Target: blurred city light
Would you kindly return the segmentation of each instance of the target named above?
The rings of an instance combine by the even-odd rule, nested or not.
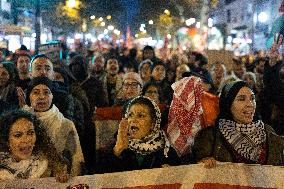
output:
[[[86,33],[86,38],[89,39],[93,38],[92,37],[92,34],[88,33],[87,35]]]
[[[105,29],[104,32],[104,34],[108,34],[108,29]]]
[[[108,26],[108,30],[114,30],[114,26],[110,25]]]
[[[152,25],[153,25],[153,20],[149,20],[149,24]]]
[[[266,12],[261,12],[260,14],[259,12],[258,19],[261,23],[263,23],[267,22],[268,18],[268,16]]]
[[[170,39],[171,39],[171,34],[167,34],[167,38]]]
[[[197,22],[196,24],[196,28],[200,28],[201,25],[200,22]]]
[[[93,20],[94,18],[95,20],[95,15],[93,15],[89,18]]]
[[[210,18],[208,20],[208,27],[211,27],[209,28],[213,27],[213,20],[214,19]]]
[[[111,14],[110,16],[109,14],[106,18],[109,20],[112,18]]]
[[[100,26],[101,24],[101,26],[105,26],[105,22],[101,22]]]
[[[170,12],[167,8],[164,12],[166,15],[170,15]]]
[[[69,8],[73,8],[76,7],[76,0],[68,0],[67,4]]]
[[[99,21],[103,21],[103,17],[101,17],[100,16]]]

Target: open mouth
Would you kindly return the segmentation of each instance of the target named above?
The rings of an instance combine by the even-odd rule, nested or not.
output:
[[[21,153],[26,155],[31,154],[32,150],[32,147],[31,146],[27,146],[25,147],[20,147],[19,150]]]
[[[138,130],[139,132],[139,128],[135,126],[130,126],[130,131],[133,133],[137,132]]]

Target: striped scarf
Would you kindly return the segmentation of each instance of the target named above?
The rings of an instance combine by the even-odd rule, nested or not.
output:
[[[258,162],[262,148],[263,143],[266,141],[266,135],[265,131],[264,124],[261,120],[256,121],[249,124],[240,124],[233,121],[224,119],[220,119],[219,122],[219,129],[222,134],[224,137],[228,142],[228,143],[232,145],[233,149],[235,149],[237,153],[241,155],[245,158],[253,161]]]

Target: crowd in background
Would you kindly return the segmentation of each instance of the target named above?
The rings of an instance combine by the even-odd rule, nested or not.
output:
[[[146,45],[143,49],[122,47],[108,43],[98,48],[87,49],[81,44],[73,51],[64,51],[62,60],[56,62],[43,54],[32,55],[24,45],[13,54],[4,48],[0,49],[0,102],[2,115],[0,119],[0,180],[20,178],[35,178],[53,176],[63,183],[70,176],[162,167],[194,163],[203,163],[211,168],[218,161],[279,165],[283,165],[284,133],[284,65],[278,50],[282,42],[280,37],[280,41],[275,41],[269,52],[260,51],[241,57],[232,57],[232,64],[220,61],[209,64],[205,54],[191,50],[183,51],[163,48],[158,50]],[[98,107],[123,107],[122,118],[114,141],[105,149],[96,149],[96,133],[93,119]]]

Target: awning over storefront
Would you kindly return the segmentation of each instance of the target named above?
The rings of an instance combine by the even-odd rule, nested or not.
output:
[[[4,25],[0,25],[0,33],[2,33],[6,35],[20,35],[25,32],[29,32],[31,29],[30,27],[24,26],[19,26],[11,24],[6,24]]]

